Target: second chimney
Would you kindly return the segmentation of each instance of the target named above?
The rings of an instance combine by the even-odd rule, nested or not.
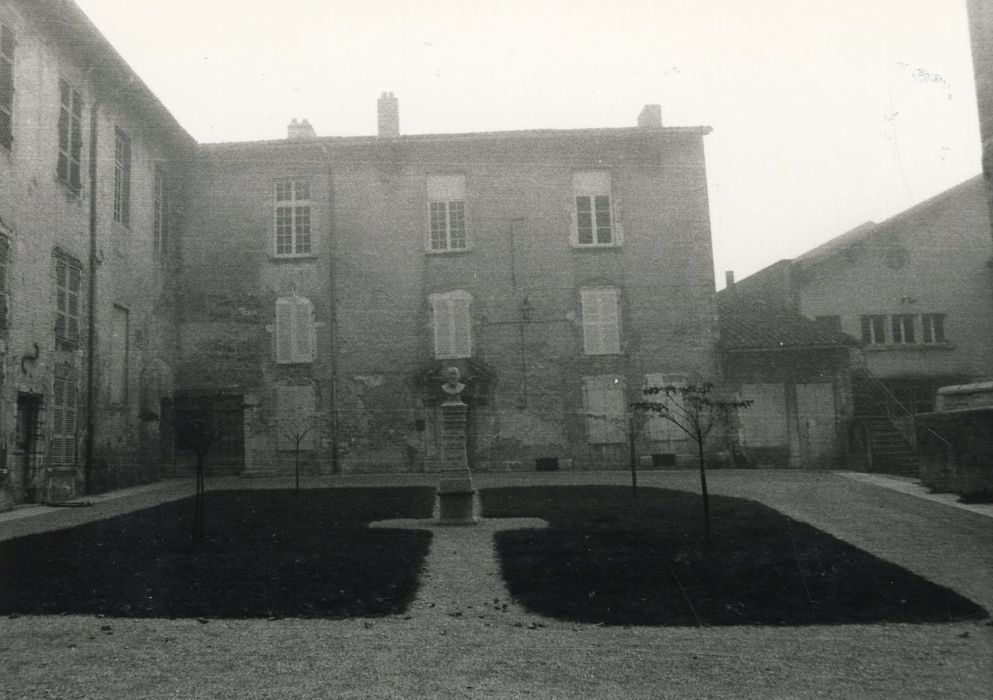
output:
[[[646,104],[638,116],[637,125],[641,128],[662,128],[661,104]]]
[[[316,133],[314,129],[307,119],[304,119],[299,122],[294,118],[287,128],[287,136],[288,140],[292,141],[312,139],[316,138]]]
[[[399,136],[399,112],[398,99],[394,96],[392,92],[383,92],[378,100],[378,135],[381,137],[394,137]]]

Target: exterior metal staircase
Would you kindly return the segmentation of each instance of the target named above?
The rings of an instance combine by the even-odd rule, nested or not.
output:
[[[866,369],[860,368],[852,372],[852,394],[855,423],[861,427],[867,454],[867,471],[914,476],[919,475],[919,457],[916,449],[915,422],[913,413],[903,406],[881,382]]]

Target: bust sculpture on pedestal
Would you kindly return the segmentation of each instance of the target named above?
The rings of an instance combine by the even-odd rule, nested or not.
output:
[[[461,393],[465,388],[465,384],[460,382],[460,371],[458,367],[453,366],[447,368],[445,371],[446,382],[442,385],[442,389],[446,396],[444,404],[462,404],[461,397]]]
[[[460,397],[466,385],[460,382],[460,370],[453,366],[445,370],[445,383],[441,386],[445,398],[441,404],[441,443],[443,476],[438,486],[439,512],[439,523],[466,525],[476,523],[474,512],[475,494],[468,466],[466,447],[466,417],[468,408]]]

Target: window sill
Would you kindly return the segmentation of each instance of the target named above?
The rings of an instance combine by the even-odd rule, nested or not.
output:
[[[619,249],[623,246],[619,242],[603,244],[581,244],[573,242],[571,246],[574,251],[589,251],[606,250]]]
[[[944,343],[934,343],[928,344],[924,343],[906,344],[878,344],[868,345],[863,348],[867,352],[917,352],[940,351],[951,351],[955,349],[955,345],[951,343],[946,342]]]
[[[432,256],[441,256],[454,255],[456,256],[466,254],[472,252],[472,247],[465,247],[467,248],[453,249],[426,249],[425,254]]]
[[[82,201],[82,185],[75,187],[71,184],[57,177],[56,178],[56,182],[62,189],[67,198],[78,201]]]
[[[270,262],[280,263],[293,262],[305,262],[317,260],[319,256],[315,253],[307,253],[309,254],[286,255],[278,255],[270,254],[269,257]]]

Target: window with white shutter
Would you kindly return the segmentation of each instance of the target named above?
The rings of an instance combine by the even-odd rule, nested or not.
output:
[[[0,330],[7,328],[8,324],[7,291],[7,285],[9,253],[9,243],[7,237],[0,234]]]
[[[77,422],[77,407],[78,389],[75,374],[71,370],[58,369],[55,374],[53,387],[52,430],[48,460],[52,467],[72,467],[75,462],[75,445]]]
[[[581,290],[582,319],[583,329],[584,353],[589,355],[620,354],[620,290],[615,287],[596,287]]]
[[[82,271],[80,263],[72,257],[59,253],[55,255],[56,289],[56,302],[55,333],[57,344],[62,347],[73,348],[77,345],[80,339],[81,305],[81,291]]]
[[[299,439],[299,450],[310,451],[314,449],[317,427],[315,420],[315,412],[316,406],[314,389],[312,385],[294,386],[283,385],[277,387],[277,413],[278,451],[295,451]]]
[[[13,140],[14,71],[14,59],[16,44],[16,35],[12,28],[5,24],[0,23],[0,145],[10,150]]]
[[[435,359],[469,358],[472,353],[471,305],[473,299],[467,291],[458,290],[442,294],[432,294],[429,298],[432,309]]]
[[[679,389],[687,387],[687,380],[686,375],[673,373],[653,373],[645,375],[645,387],[673,387],[674,391],[668,393],[662,392],[645,395],[645,401],[662,404],[670,408],[674,417],[681,421],[681,409],[683,405],[683,398]],[[687,434],[674,424],[655,413],[650,413],[645,430],[648,439],[654,441],[677,441],[687,439]]]
[[[627,410],[626,387],[624,377],[612,375],[584,377],[584,405],[587,425],[588,443],[595,444],[622,443],[627,440]]]
[[[305,364],[314,362],[316,344],[313,319],[313,306],[308,299],[295,296],[278,298],[276,304],[275,342],[276,362],[280,364]]]

